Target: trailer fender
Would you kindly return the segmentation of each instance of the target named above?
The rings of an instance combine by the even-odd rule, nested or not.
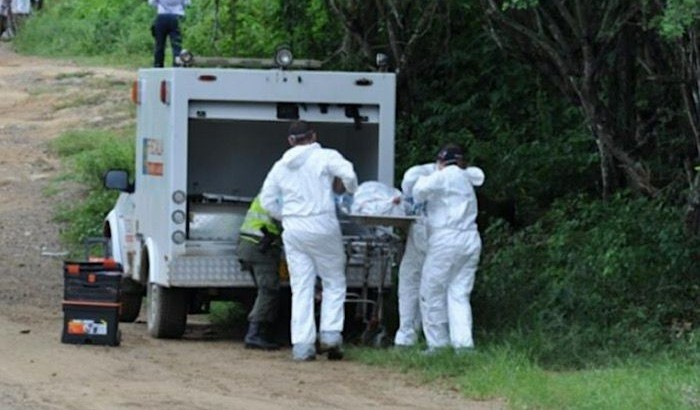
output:
[[[103,236],[109,239],[107,250],[114,259],[122,265],[125,277],[133,278],[138,280],[136,267],[138,260],[137,252],[140,248],[134,226],[134,205],[131,195],[121,193],[114,207],[106,216],[103,223]]]
[[[114,260],[123,265],[125,275],[130,276],[128,272],[128,268],[124,263],[126,259],[124,254],[122,252],[122,245],[123,233],[119,227],[118,220],[115,210],[113,209],[108,214],[105,219],[103,227],[103,236],[110,239],[108,244],[110,255]]]
[[[147,279],[143,281],[145,284],[156,283],[163,286],[169,286],[167,279],[167,266],[165,262],[164,257],[155,241],[150,237],[145,240],[144,250],[142,252],[142,261],[147,261],[147,266],[141,266],[142,278],[145,276]]]

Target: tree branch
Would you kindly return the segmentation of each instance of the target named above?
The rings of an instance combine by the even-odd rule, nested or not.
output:
[[[537,34],[523,25],[505,16],[505,15],[496,4],[494,0],[487,0],[489,5],[489,9],[488,13],[493,17],[506,26],[528,38],[531,43],[543,51],[555,64],[559,70],[562,77],[567,78],[570,72],[569,68],[560,57],[554,47],[549,44],[538,37]]]

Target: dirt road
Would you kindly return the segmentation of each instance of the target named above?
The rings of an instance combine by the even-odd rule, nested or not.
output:
[[[58,202],[71,200],[72,193],[47,194],[62,167],[48,148],[47,142],[67,130],[86,127],[119,128],[133,121],[133,113],[127,104],[129,85],[135,72],[96,67],[83,67],[67,62],[19,56],[12,52],[8,44],[0,44],[0,245],[0,409],[202,409],[373,408],[470,409],[499,407],[497,402],[469,402],[443,386],[421,384],[418,378],[351,362],[329,362],[324,359],[309,363],[292,363],[288,349],[273,353],[256,352],[243,349],[241,341],[192,337],[177,342],[147,338],[144,322],[122,325],[122,345],[116,348],[59,344],[62,321],[61,302],[62,282],[60,258],[49,256],[61,251],[57,226],[52,220],[52,211]]]

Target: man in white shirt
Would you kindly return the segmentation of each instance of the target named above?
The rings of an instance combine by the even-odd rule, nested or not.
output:
[[[190,5],[190,0],[148,0],[149,4],[157,8],[157,16],[151,28],[155,39],[154,58],[154,67],[163,67],[164,63],[165,45],[166,39],[169,35],[174,60],[173,65],[178,65],[177,62],[182,48],[181,43],[181,35],[179,26],[180,20],[185,16],[185,6]]]

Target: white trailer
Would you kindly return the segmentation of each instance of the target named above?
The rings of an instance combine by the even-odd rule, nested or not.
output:
[[[257,194],[269,169],[288,147],[286,135],[290,121],[300,119],[312,122],[323,146],[335,148],[353,163],[360,181],[375,180],[392,185],[394,180],[395,75],[390,73],[307,71],[274,69],[186,68],[140,69],[133,95],[137,108],[135,177],[122,170],[111,170],[105,177],[105,186],[122,191],[115,206],[105,219],[104,233],[110,239],[112,256],[125,267],[121,320],[132,321],[138,316],[143,294],[148,293],[148,330],[153,337],[176,338],[183,334],[188,312],[195,310],[202,301],[227,298],[238,289],[255,290],[251,274],[242,269],[235,255],[238,230],[250,202]],[[361,266],[348,268],[348,289],[361,287],[366,275]],[[370,275],[370,281],[378,283],[380,274],[376,268]]]

